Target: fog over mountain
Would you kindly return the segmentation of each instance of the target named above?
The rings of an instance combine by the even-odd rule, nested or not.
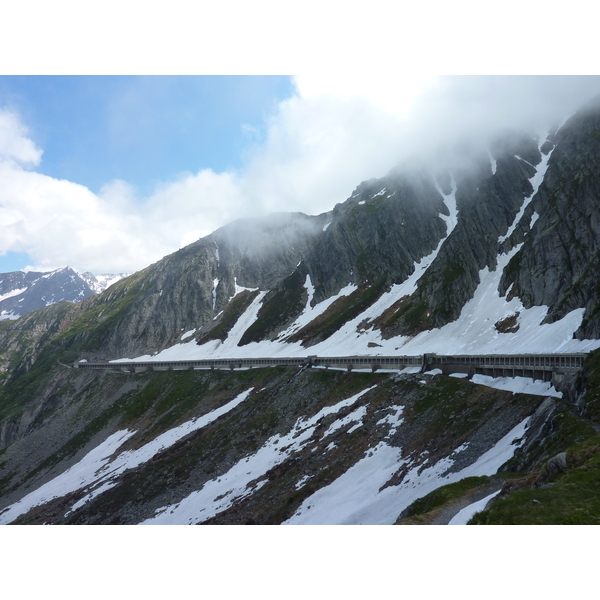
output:
[[[32,142],[22,117],[14,110],[0,109],[0,216],[4,234],[0,242],[0,252],[28,252],[35,268],[52,269],[68,263],[80,271],[103,272],[132,272],[238,218],[283,211],[321,214],[349,196],[357,181],[382,176],[397,164],[412,155],[436,156],[441,147],[443,154],[464,142],[481,147],[489,146],[497,133],[508,128],[524,129],[533,135],[544,135],[600,91],[599,77],[546,77],[516,76],[413,78],[399,76],[377,83],[377,78],[343,77],[335,78],[297,77],[295,95],[279,103],[268,115],[263,137],[244,149],[245,163],[241,169],[218,172],[200,167],[196,173],[178,173],[172,181],[158,182],[151,194],[144,196],[126,181],[108,181],[98,195],[77,183],[44,176],[43,149]]]

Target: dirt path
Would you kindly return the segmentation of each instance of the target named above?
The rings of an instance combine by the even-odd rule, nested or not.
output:
[[[432,525],[447,525],[454,516],[461,510],[467,506],[482,499],[491,494],[501,489],[503,481],[493,481],[488,484],[470,491],[460,499],[455,501],[440,508],[439,512],[435,516],[430,523]]]

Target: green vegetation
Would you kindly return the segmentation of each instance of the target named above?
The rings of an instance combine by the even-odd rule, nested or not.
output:
[[[531,413],[540,402],[540,398],[522,394],[507,396],[506,392],[482,386],[475,386],[464,380],[451,377],[436,377],[416,398],[408,408],[407,416],[416,417],[424,416],[427,420],[428,425],[423,434],[424,439],[442,439],[459,440],[476,426],[485,422],[488,417],[503,406],[511,406],[511,412],[522,412],[524,416]]]
[[[477,514],[471,519],[470,524],[600,524],[600,436],[587,441],[585,445],[572,448],[567,453],[568,471],[542,487],[519,490],[511,493],[507,496],[492,503],[487,510]],[[583,459],[582,465],[576,463]]]
[[[585,362],[583,374],[583,381],[586,391],[585,399],[586,415],[593,423],[600,424],[600,349],[589,355]]]
[[[533,470],[538,469],[550,458],[579,444],[595,437],[596,433],[592,425],[589,421],[574,414],[571,406],[563,403],[552,417],[552,429],[542,442],[533,444],[528,448],[527,457],[527,467]],[[524,460],[517,454],[505,466],[504,470],[509,471],[514,470],[518,464]]]
[[[462,277],[465,273],[463,265],[456,262],[452,262],[447,265],[441,276],[442,282],[442,286],[446,288],[452,285],[456,281]]]
[[[586,387],[584,416],[579,416],[572,406],[565,403],[558,410],[552,419],[551,431],[544,440],[528,449],[527,458],[530,464],[529,485],[505,495],[492,503],[488,509],[474,516],[470,523],[477,524],[600,524],[600,434],[598,436],[600,416],[600,352],[596,351],[587,358],[583,375],[583,383]],[[547,461],[562,452],[566,452],[566,469],[548,472]],[[504,468],[510,469],[520,458],[514,457]]]
[[[382,315],[383,318],[379,324],[385,337],[389,337],[399,335],[414,336],[421,332],[432,328],[429,304],[425,301],[417,301],[406,295],[396,303],[391,308],[386,314]]]
[[[69,358],[81,350],[92,352],[100,350],[108,335],[118,322],[122,320],[126,311],[141,295],[144,288],[144,277],[147,273],[148,268],[111,286],[109,293],[94,297],[94,302],[90,302],[80,313],[77,319],[56,339],[56,343],[72,351]]]
[[[374,271],[373,258],[378,256],[379,253],[375,245],[370,245],[363,249],[358,255],[356,259],[356,268],[361,280],[368,282]]]
[[[53,315],[53,325],[35,343],[42,350],[29,370],[24,363],[25,357],[12,356],[11,364],[18,360],[20,365],[15,367],[6,383],[0,391],[0,420],[14,418],[22,414],[28,404],[36,398],[45,384],[49,381],[58,363],[68,364],[74,362],[85,351],[91,352],[99,350],[113,327],[124,318],[124,313],[135,301],[141,295],[144,277],[147,273],[147,269],[112,285],[109,292],[91,298],[76,306],[69,303],[60,303],[26,315],[24,324],[34,331],[37,321],[50,311]],[[58,324],[71,312],[72,322],[58,334]],[[28,342],[26,336],[20,344],[20,348],[27,348]],[[21,335],[33,335],[28,331],[21,331]]]

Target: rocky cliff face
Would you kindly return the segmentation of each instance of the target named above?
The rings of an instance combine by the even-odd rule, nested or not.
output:
[[[501,292],[508,292],[508,297],[518,296],[526,306],[541,305],[550,306],[546,322],[554,322],[575,308],[584,307],[586,311],[585,319],[577,333],[578,338],[600,338],[600,290],[597,276],[600,266],[600,101],[596,100],[569,119],[553,138],[555,146],[550,157],[548,170],[538,193],[524,216],[524,220],[533,221],[530,234],[523,240],[523,246],[509,264],[502,282]]]
[[[82,305],[82,311],[92,307],[97,314],[93,322],[106,330],[93,346],[86,346],[90,356],[108,358],[117,355],[136,355],[159,351],[178,341],[184,332],[194,330],[200,336],[223,323],[220,314],[242,288],[268,290],[274,287],[294,270],[305,257],[326,222],[327,214],[312,218],[302,214],[278,214],[260,219],[237,221],[163,259],[145,270],[116,284],[106,293]],[[116,302],[122,305],[107,322],[107,313],[102,313],[101,305],[110,305],[113,311]]]
[[[500,137],[488,155],[484,150],[465,152],[453,174],[454,192],[458,214],[456,226],[445,241],[435,259],[417,285],[417,290],[408,301],[399,306],[393,325],[385,327],[385,335],[412,334],[415,330],[415,319],[419,322],[421,328],[439,327],[457,319],[465,303],[472,297],[479,282],[479,271],[485,267],[495,269],[498,251],[498,238],[507,232],[524,201],[533,191],[530,180],[536,172],[534,167],[540,163],[540,153],[537,147],[537,141],[528,136],[509,132]],[[440,184],[450,179],[448,171],[437,174]],[[447,194],[452,189],[446,184]]]

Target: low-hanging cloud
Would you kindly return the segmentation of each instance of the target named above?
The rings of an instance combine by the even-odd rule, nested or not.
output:
[[[312,215],[324,212],[346,199],[362,180],[382,176],[410,154],[427,154],[462,137],[487,144],[499,128],[524,128],[541,135],[600,92],[600,77],[487,77],[397,78],[397,85],[391,85],[389,72],[385,84],[378,86],[373,75],[365,88],[356,78],[325,79],[298,77],[296,95],[280,103],[267,122],[263,142],[247,150],[242,170],[219,173],[207,169],[181,174],[171,181],[160,183],[148,197],[139,197],[137,191],[125,181],[109,181],[97,195],[75,182],[54,179],[43,174],[42,150],[29,139],[27,130],[14,112],[0,111],[0,255],[10,251],[29,253],[38,268],[54,268],[65,264],[94,273],[136,271],[236,218],[278,211],[301,211]]]

